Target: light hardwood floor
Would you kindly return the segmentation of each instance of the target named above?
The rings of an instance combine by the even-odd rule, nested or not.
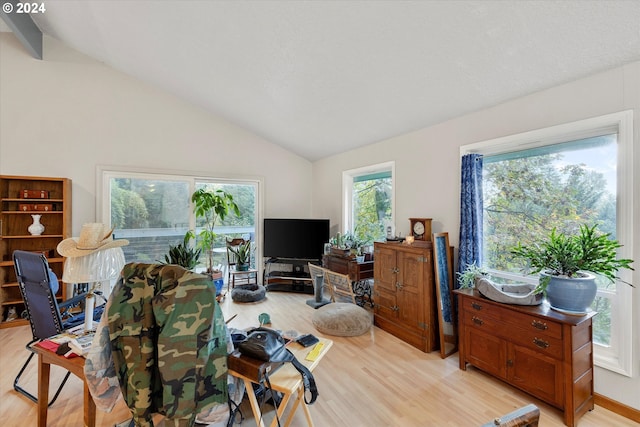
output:
[[[335,344],[314,372],[320,395],[316,403],[310,407],[315,425],[319,427],[335,426],[364,427],[400,426],[405,427],[422,426],[453,427],[477,426],[529,403],[537,404],[541,410],[540,427],[564,426],[560,411],[473,368],[468,368],[466,372],[459,370],[457,353],[443,360],[437,352],[426,354],[406,344],[378,328],[372,328],[371,332],[359,337],[344,338],[331,336]],[[31,334],[26,326],[0,330],[0,426],[19,427],[36,426],[36,405],[12,390],[13,380],[27,353],[24,347]],[[304,303],[313,296],[272,291],[263,302],[252,304],[237,304],[227,298],[222,304],[226,319],[238,314],[228,325],[237,328],[257,326],[259,313],[269,312],[274,328],[321,335],[313,328],[311,321],[313,309]],[[58,400],[49,410],[49,427],[82,427],[82,383],[73,375]],[[579,420],[579,427],[616,427],[639,426],[634,422],[596,405],[596,409]],[[98,412],[96,425],[107,427],[130,418],[126,407],[121,401],[110,414]],[[32,368],[26,375],[27,388],[36,391],[37,370]],[[293,426],[306,426],[302,412],[298,410]],[[52,385],[63,373],[53,366]],[[250,410],[245,404],[243,412],[247,418],[251,418]],[[241,424],[247,426],[256,425],[249,419]]]

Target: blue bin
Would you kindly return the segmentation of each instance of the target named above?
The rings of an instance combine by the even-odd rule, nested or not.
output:
[[[224,278],[214,279],[214,283],[216,290],[216,295],[220,295],[223,287],[224,285]]]

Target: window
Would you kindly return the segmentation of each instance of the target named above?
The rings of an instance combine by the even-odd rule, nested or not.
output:
[[[390,162],[343,172],[344,222],[345,226],[343,231],[351,231],[359,238],[370,241],[383,240],[387,234],[393,232],[394,216],[394,186],[393,182],[394,162]]]
[[[483,265],[499,280],[537,282],[537,277],[523,277],[520,271],[521,264],[512,260],[510,250],[518,241],[527,242],[547,234],[554,228],[569,232],[577,230],[580,224],[597,224],[600,231],[609,233],[623,245],[619,252],[620,257],[632,258],[632,154],[632,112],[624,112],[470,145],[462,148],[462,154],[473,153],[483,154]],[[631,376],[631,289],[627,284],[600,279],[597,297],[592,308],[599,313],[594,319],[595,364]],[[618,276],[631,283],[631,272],[619,271]]]
[[[259,181],[227,180],[179,175],[102,170],[102,212],[103,222],[110,223],[116,237],[129,239],[130,244],[123,248],[127,262],[152,262],[163,261],[170,245],[176,245],[182,242],[187,231],[192,230],[200,231],[200,224],[197,225],[190,199],[194,190],[205,186],[213,190],[222,189],[232,194],[241,212],[241,216],[230,215],[216,225],[216,241],[214,252],[214,264],[224,266],[226,262],[225,238],[242,237],[256,241],[259,221],[258,217]],[[200,267],[205,268],[206,256],[200,256]],[[252,255],[252,263],[257,258]]]

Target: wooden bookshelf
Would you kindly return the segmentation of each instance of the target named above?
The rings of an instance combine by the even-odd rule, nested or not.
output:
[[[52,270],[60,279],[63,273],[64,259],[55,251],[58,243],[71,235],[71,180],[66,178],[53,178],[45,177],[0,175],[0,328],[4,328],[27,324],[21,317],[25,307],[18,287],[12,259],[13,250],[24,250],[44,253]],[[45,228],[41,235],[31,235],[28,230],[33,221],[33,214],[41,215],[40,221]],[[12,306],[16,308],[18,320],[7,321],[8,312]],[[61,300],[65,299],[65,285],[60,281],[60,288],[56,296]]]

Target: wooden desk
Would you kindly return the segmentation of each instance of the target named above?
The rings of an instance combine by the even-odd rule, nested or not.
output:
[[[348,275],[352,283],[353,290],[357,297],[358,305],[362,306],[368,301],[373,308],[373,302],[371,292],[371,285],[368,279],[373,279],[374,275],[374,261],[357,262],[355,258],[351,258],[333,255],[323,255],[322,266],[327,269],[338,273]]]
[[[33,351],[38,355],[38,427],[46,427],[47,423],[47,415],[49,396],[50,368],[51,364],[57,365],[69,371],[84,381],[83,397],[84,401],[84,423],[85,427],[95,427],[96,413],[96,407],[88,388],[85,378],[84,371],[85,360],[82,356],[68,359],[53,352],[43,348],[36,344],[32,346]]]
[[[295,400],[283,425],[286,427],[291,424],[293,416],[299,405],[301,405],[307,421],[308,426],[314,426],[309,409],[304,399],[304,387],[301,374],[295,368],[291,363],[287,363],[269,377],[272,389],[283,394],[283,398],[277,409],[277,414],[278,418],[282,419],[288,403],[293,395],[297,392]],[[305,358],[313,347],[304,348],[299,344],[291,342],[288,347],[300,362],[303,364],[312,372],[333,344],[333,340],[321,338],[319,341],[325,344],[319,356],[312,362],[306,360]],[[252,380],[247,377],[230,369],[228,373],[244,381],[247,393],[255,420],[258,427],[265,427],[259,403],[252,386]],[[275,416],[271,424],[272,427],[277,425],[277,420]]]

